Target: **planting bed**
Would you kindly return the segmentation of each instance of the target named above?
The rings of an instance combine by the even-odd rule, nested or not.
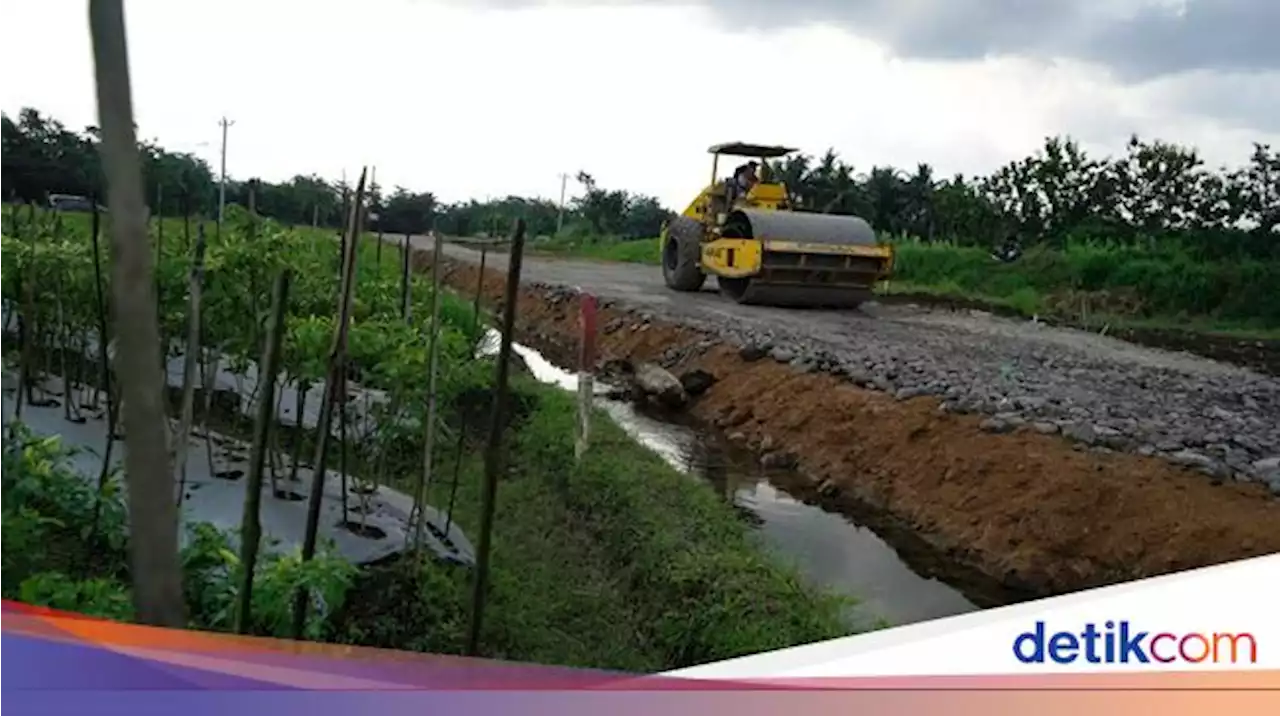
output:
[[[333,475],[322,484],[320,535],[338,540],[339,553],[322,548],[307,562],[292,548],[319,438],[313,397],[326,380],[338,294],[338,251],[330,232],[291,231],[232,210],[222,234],[208,242],[203,271],[199,353],[188,348],[195,232],[154,235],[162,345],[173,347],[166,359],[171,414],[181,416],[189,395],[193,404],[184,501],[190,514],[180,560],[188,615],[198,628],[229,629],[241,576],[234,511],[248,480],[248,415],[258,411],[257,365],[270,327],[271,284],[283,268],[292,274],[275,403],[265,416],[276,425],[269,437],[262,511],[266,531],[284,539],[257,561],[250,632],[288,637],[295,590],[304,585],[312,596],[306,638],[455,653],[464,649],[470,606],[470,571],[447,562],[470,562],[466,539],[479,525],[483,498],[482,419],[492,398],[493,360],[475,357],[485,325],[466,302],[433,289],[419,277],[402,286],[395,253],[360,247],[343,385],[350,398],[335,405],[331,441],[324,466],[349,475],[347,492]],[[847,601],[813,588],[761,550],[758,541],[715,496],[603,421],[598,434],[612,449],[574,463],[572,398],[516,374],[501,461],[482,653],[500,658],[650,671],[683,666],[848,634],[842,615]],[[110,300],[108,261],[93,251],[87,218],[24,213],[6,224],[4,298],[26,320],[5,327],[23,340],[6,341],[6,365],[35,387],[5,448],[5,597],[119,619],[131,619],[129,541],[120,479],[110,475],[98,488],[92,454],[62,458],[56,443],[38,435],[58,432],[62,445],[106,446],[112,404],[117,377],[103,362],[97,337],[113,312],[97,296]],[[415,501],[437,505],[456,540],[428,555],[447,559],[386,559],[392,551],[354,545],[403,542],[405,514]],[[439,513],[426,508],[428,540],[440,538]],[[65,375],[78,387],[69,402],[53,376]],[[440,349],[435,390],[429,381],[433,340]],[[423,444],[428,425],[436,429],[434,451],[427,461]],[[197,356],[187,393],[183,353]],[[356,509],[375,483],[372,514]],[[340,529],[342,496],[346,496],[348,530]],[[6,401],[6,424],[17,407]]]

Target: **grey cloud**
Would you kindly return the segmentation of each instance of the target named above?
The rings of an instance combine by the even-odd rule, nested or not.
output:
[[[1105,28],[1091,39],[1084,48],[1084,57],[1100,60],[1133,77],[1142,78],[1195,69],[1207,70],[1255,72],[1280,69],[1280,43],[1276,40],[1280,27],[1280,3],[1275,0],[1195,0],[1186,2],[1186,13],[1180,16],[1166,9],[1147,7],[1132,18]]]
[[[987,55],[1063,56],[1100,63],[1133,82],[1191,70],[1262,71],[1280,68],[1280,44],[1274,37],[1280,26],[1280,3],[1275,0],[1113,0],[1091,3],[1076,0],[703,0],[729,26],[739,23],[756,27],[825,22],[885,42],[902,56],[929,59],[979,58]]]
[[[1103,64],[1127,80],[1135,82],[1193,70],[1242,71],[1280,70],[1280,42],[1275,41],[1280,25],[1280,0],[569,0],[578,5],[699,5],[711,9],[724,27],[750,29],[788,28],[813,23],[831,24],[884,43],[903,57],[926,59],[970,59],[996,55],[1015,55],[1040,58],[1067,57]],[[544,0],[480,0],[492,6],[512,8],[544,4]]]
[[[1172,114],[1190,114],[1213,119],[1226,128],[1261,131],[1268,134],[1280,135],[1280,73],[1257,73],[1225,74],[1198,73],[1177,78],[1159,87],[1155,93],[1156,106]]]
[[[1063,57],[1103,65],[1125,84],[1154,92],[1155,103],[1173,113],[1191,114],[1224,121],[1228,125],[1280,133],[1280,40],[1280,0],[559,0],[579,5],[694,5],[709,9],[723,28],[761,30],[790,28],[812,24],[832,25],[884,44],[900,57],[929,60],[967,60],[995,56],[1013,56],[1043,60]],[[549,4],[548,0],[477,0],[496,7],[517,8]]]

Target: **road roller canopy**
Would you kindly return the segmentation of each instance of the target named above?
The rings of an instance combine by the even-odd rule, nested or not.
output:
[[[781,146],[758,145],[740,142],[731,142],[711,146],[708,151],[715,155],[724,155],[767,159],[781,157],[799,150]]]

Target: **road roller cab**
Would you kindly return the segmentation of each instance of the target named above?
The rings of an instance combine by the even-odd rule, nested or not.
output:
[[[858,217],[794,211],[785,185],[774,180],[769,161],[797,151],[790,148],[737,142],[712,146],[708,151],[713,155],[711,183],[662,232],[660,239],[664,279],[669,287],[678,291],[700,291],[707,275],[715,276],[721,292],[739,303],[766,305],[852,307],[867,299],[877,282],[889,276],[892,260],[892,247],[879,244],[870,224]],[[720,156],[747,157],[758,161],[756,180],[745,191],[736,174],[726,181],[718,179]]]

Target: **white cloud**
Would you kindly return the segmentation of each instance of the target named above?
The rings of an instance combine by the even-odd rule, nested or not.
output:
[[[894,60],[882,47],[839,30],[814,27],[767,33],[720,31],[703,9],[684,7],[543,7],[512,11],[403,0],[181,0],[130,0],[126,6],[137,119],[143,134],[173,149],[193,150],[217,167],[218,119],[224,113],[236,121],[229,136],[229,172],[240,178],[284,179],[296,173],[355,176],[363,162],[377,166],[379,183],[433,191],[444,200],[512,194],[558,196],[560,172],[590,171],[602,185],[655,194],[669,204],[682,205],[708,178],[707,145],[734,139],[792,144],[815,154],[831,146],[859,169],[886,162],[906,168],[929,161],[939,174],[985,172],[1035,149],[1045,135],[1069,131],[1104,152],[1117,150],[1130,131],[1198,145],[1213,163],[1242,161],[1256,133],[1225,129],[1200,115],[1179,114],[1166,86],[1124,89],[1100,69],[1080,64],[1006,59],[949,63]],[[6,40],[0,48],[6,73],[0,104],[7,114],[32,105],[76,128],[96,122],[86,2],[10,2],[5,7]]]

